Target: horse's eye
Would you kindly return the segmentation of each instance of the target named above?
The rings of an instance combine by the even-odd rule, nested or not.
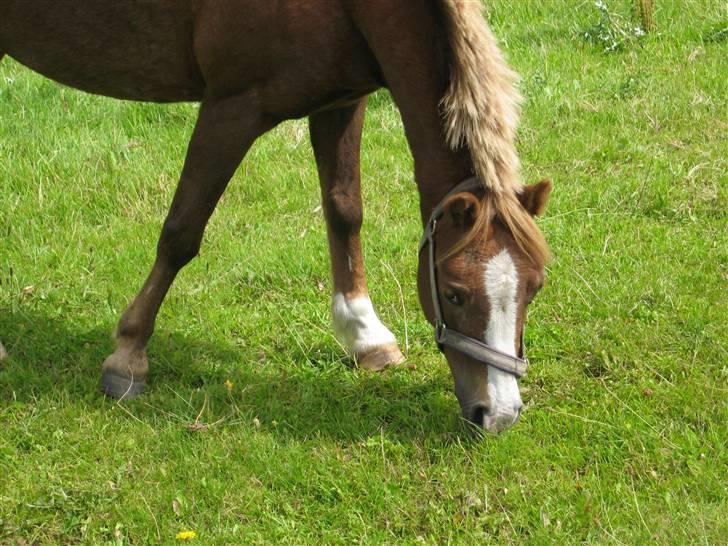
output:
[[[461,298],[458,294],[454,292],[449,292],[451,293],[446,294],[446,300],[451,304],[457,306],[462,305],[463,302]]]

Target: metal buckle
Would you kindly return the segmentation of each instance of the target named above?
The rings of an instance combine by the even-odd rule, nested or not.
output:
[[[437,343],[442,344],[445,340],[447,336],[447,328],[443,321],[437,321],[435,325],[435,339]]]

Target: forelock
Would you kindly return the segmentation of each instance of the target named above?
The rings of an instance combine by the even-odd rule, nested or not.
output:
[[[489,230],[492,222],[497,219],[511,234],[518,248],[533,262],[541,266],[546,264],[550,259],[550,254],[548,246],[544,237],[531,215],[523,208],[515,194],[498,195],[487,191],[482,200],[478,215],[471,229],[444,254],[439,260],[441,262],[461,252],[473,244],[474,240]]]

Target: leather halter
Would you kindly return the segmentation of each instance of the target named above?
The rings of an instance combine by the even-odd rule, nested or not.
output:
[[[431,293],[435,319],[434,324],[435,339],[441,352],[445,346],[450,347],[484,364],[491,366],[520,378],[525,374],[528,366],[528,361],[525,354],[525,346],[522,332],[520,347],[521,358],[513,356],[498,350],[479,340],[447,327],[444,320],[437,284],[437,265],[435,257],[435,235],[438,222],[444,215],[443,205],[449,197],[458,193],[484,188],[478,178],[472,177],[460,183],[443,198],[433,211],[427,224],[420,245],[420,254],[427,245],[429,249],[428,256]]]

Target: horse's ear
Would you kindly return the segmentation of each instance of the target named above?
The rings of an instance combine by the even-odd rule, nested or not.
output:
[[[481,205],[478,199],[472,193],[463,192],[452,196],[443,206],[446,215],[450,216],[456,226],[464,228],[469,228],[473,226],[479,214]]]
[[[552,182],[548,179],[544,179],[538,183],[525,186],[522,191],[518,196],[519,200],[528,213],[533,216],[539,216],[544,212],[553,188]]]

